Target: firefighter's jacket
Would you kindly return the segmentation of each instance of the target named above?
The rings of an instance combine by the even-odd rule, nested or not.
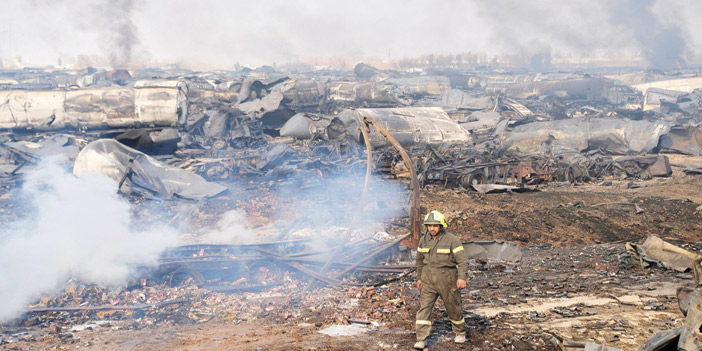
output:
[[[424,271],[437,271],[443,269],[457,269],[457,279],[467,280],[468,259],[461,242],[456,236],[443,230],[435,239],[428,232],[423,235],[418,244],[416,260],[417,271],[417,275],[419,279],[424,281],[423,274],[430,273]]]

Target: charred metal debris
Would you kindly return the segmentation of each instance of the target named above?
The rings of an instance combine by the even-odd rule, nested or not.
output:
[[[625,75],[594,75],[581,73],[511,74],[484,71],[415,73],[379,70],[362,62],[351,71],[280,72],[270,69],[229,72],[198,72],[172,69],[126,70],[66,70],[32,69],[0,71],[0,147],[0,186],[10,190],[41,157],[62,154],[76,175],[97,170],[115,179],[122,194],[148,199],[186,199],[196,201],[216,197],[230,191],[226,183],[246,181],[264,186],[314,187],[331,174],[367,172],[362,194],[368,191],[367,180],[371,172],[409,179],[409,198],[398,216],[408,218],[409,236],[402,246],[415,247],[419,232],[419,189],[432,185],[484,192],[535,190],[553,184],[599,183],[606,185],[616,179],[644,179],[670,176],[673,169],[665,152],[698,155],[702,152],[701,113],[702,80],[693,76],[642,82],[652,77],[645,72]],[[256,258],[268,257],[287,268],[303,263],[288,258],[285,253],[260,246]],[[351,223],[336,251],[342,252],[361,211],[360,205],[347,220]],[[324,275],[333,263],[327,258],[316,280],[338,284],[338,277]],[[182,261],[183,267],[164,261],[171,274],[195,263]],[[223,250],[229,254],[239,249],[218,247],[203,251]],[[356,269],[367,262],[348,262],[346,266]],[[205,278],[195,273],[190,277],[201,283]],[[697,169],[687,167],[686,174],[698,174]]]
[[[375,204],[374,210],[387,211],[386,224],[394,230],[370,236],[357,236],[354,226],[367,208],[363,200],[346,208],[343,220],[351,225],[336,231],[326,251],[317,250],[308,237],[300,237],[299,217],[269,241],[238,245],[201,243],[173,248],[162,255],[156,268],[145,268],[131,287],[168,286],[173,296],[143,297],[134,289],[125,289],[122,296],[77,283],[75,293],[95,302],[85,308],[112,314],[138,314],[148,319],[150,307],[164,305],[172,311],[165,319],[243,318],[239,312],[227,317],[193,305],[193,287],[203,287],[216,292],[240,292],[294,285],[290,275],[307,275],[316,285],[357,287],[360,295],[412,272],[407,248],[416,247],[420,228],[419,192],[425,187],[440,186],[481,192],[534,190],[555,184],[600,183],[671,176],[672,167],[682,167],[689,175],[702,174],[697,168],[670,164],[667,153],[702,155],[702,80],[696,76],[657,77],[654,81],[646,72],[623,75],[593,75],[585,73],[513,74],[485,71],[414,73],[380,70],[361,63],[351,71],[280,72],[272,69],[229,72],[197,72],[173,69],[129,70],[0,70],[0,185],[6,192],[18,185],[23,175],[45,156],[61,155],[77,174],[97,170],[115,179],[123,195],[140,199],[200,201],[220,197],[230,191],[230,182],[246,183],[249,188],[293,187],[299,189],[313,188],[335,174],[352,173],[367,182],[353,191],[365,197],[371,172],[407,183],[409,191],[399,213],[385,204]],[[471,243],[478,259],[518,260],[522,253],[512,243]],[[30,313],[62,313],[74,300],[42,301]],[[133,304],[131,308],[118,309],[125,300]],[[175,307],[189,300],[187,311]],[[302,292],[311,285],[294,286]],[[27,318],[28,325],[39,319]]]
[[[585,182],[616,178],[646,178],[671,174],[664,154],[654,162],[648,155],[669,152],[699,155],[702,149],[699,109],[702,83],[695,77],[631,84],[632,76],[594,76],[579,73],[505,74],[482,72],[445,72],[432,75],[379,70],[361,63],[351,72],[328,72],[288,73],[271,70],[238,72],[194,72],[179,70],[49,70],[33,69],[0,71],[0,128],[4,128],[2,169],[6,180],[22,172],[23,166],[48,153],[75,154],[75,150],[94,140],[108,138],[213,181],[239,179],[243,176],[278,178],[301,172],[323,174],[362,164],[363,142],[359,128],[366,117],[385,127],[409,153],[422,186],[440,184],[471,189],[473,185],[497,183],[522,186],[553,182]],[[402,177],[408,170],[384,138],[372,127],[370,133],[376,170]]]

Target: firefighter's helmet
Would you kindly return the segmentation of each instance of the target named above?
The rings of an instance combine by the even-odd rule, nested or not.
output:
[[[425,218],[423,223],[425,227],[426,226],[430,224],[437,224],[442,225],[445,229],[447,226],[446,217],[441,213],[435,210],[430,212],[425,216]]]

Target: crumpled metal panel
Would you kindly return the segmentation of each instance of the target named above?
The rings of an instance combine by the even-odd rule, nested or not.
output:
[[[326,87],[326,99],[330,101],[364,102],[380,104],[399,103],[397,96],[393,91],[393,86],[385,83],[365,82],[354,82],[338,81],[328,83]]]
[[[660,140],[660,146],[663,150],[679,152],[685,154],[697,156],[702,155],[702,133],[699,128],[690,126],[684,127],[675,127],[670,130],[670,132],[662,136]]]
[[[522,256],[522,252],[518,245],[512,242],[484,241],[472,241],[463,243],[466,253],[469,259],[482,259],[491,261],[493,260],[513,263],[521,261]]]
[[[123,119],[128,118],[132,122],[135,118],[135,101],[133,89],[129,88],[111,88],[109,89],[89,89],[83,90],[67,91],[64,103],[66,122],[67,125],[89,125],[97,127],[110,127],[119,126],[124,123]]]
[[[644,100],[644,104],[643,109],[645,111],[660,107],[662,101],[672,102],[672,103],[676,102],[678,98],[687,94],[686,92],[682,92],[678,91],[655,88],[649,88],[646,92]]]
[[[664,121],[655,121],[651,122],[644,120],[638,121],[626,119],[568,119],[543,122],[534,122],[518,126],[503,135],[502,146],[502,151],[517,150],[522,153],[531,154],[539,154],[544,143],[549,142],[553,145],[554,153],[569,152],[580,152],[590,149],[601,149],[607,152],[617,154],[641,154],[649,152],[657,146],[661,135],[666,134],[670,129],[669,123]]]
[[[151,125],[170,126],[174,126],[178,124],[184,124],[187,111],[187,101],[185,92],[177,89],[151,88],[143,88],[141,89],[134,89],[135,110],[136,118],[140,123]]]
[[[293,108],[297,108],[313,106],[317,106],[323,101],[323,90],[321,93],[317,82],[313,80],[289,80],[291,81],[284,82],[273,88],[274,91],[279,90],[287,100],[287,105]]]
[[[274,92],[267,95],[260,99],[256,99],[239,104],[237,107],[239,110],[245,113],[262,113],[274,111],[279,108],[284,97],[281,92]]]
[[[427,95],[441,95],[443,92],[451,89],[451,84],[449,78],[444,76],[416,76],[418,77],[389,79],[388,81],[402,86],[412,95],[418,96]]]
[[[644,351],[660,351],[669,350],[674,347],[677,349],[676,345],[678,344],[679,339],[683,326],[664,331],[659,332],[647,340],[645,344],[641,346],[639,350]]]
[[[639,245],[631,243],[626,244],[627,251],[631,254],[642,259],[647,262],[652,262],[657,263],[668,269],[672,269],[680,272],[684,272],[691,269],[695,259],[702,257],[699,255],[666,242],[654,235],[648,235],[646,240],[643,244]]]
[[[73,174],[79,177],[83,174],[92,172],[104,174],[117,182],[126,180],[120,190],[143,194],[147,196],[156,196],[166,198],[176,197],[191,199],[200,199],[215,196],[227,190],[225,186],[210,182],[198,175],[180,168],[168,166],[159,162],[147,155],[124,145],[113,139],[101,139],[88,144],[78,155],[74,164]]]
[[[441,109],[442,108],[400,108],[344,110],[337,117],[344,125],[349,134],[358,142],[362,142],[361,135],[359,128],[364,117],[370,117],[385,127],[402,146],[471,142],[472,138],[469,132],[462,128]],[[388,145],[388,141],[375,130],[371,128],[369,135],[372,146]]]
[[[9,91],[0,91],[0,128],[5,129],[15,128],[47,130],[62,127],[58,124],[66,118],[64,109],[65,91],[37,91],[11,90]]]
[[[441,95],[440,102],[441,106],[465,110],[484,110],[493,109],[496,103],[495,98],[491,96],[486,96],[474,97],[464,91],[456,89],[445,90]]]
[[[660,177],[669,177],[672,173],[672,169],[668,157],[664,155],[654,155],[650,156],[628,156],[617,158],[614,162],[617,167],[625,171],[628,176],[641,178]]]
[[[681,331],[679,340],[677,345],[679,350],[688,351],[697,351],[702,350],[702,340],[700,340],[699,336],[702,325],[702,291],[700,287],[698,287],[691,293],[686,314],[685,323]]]

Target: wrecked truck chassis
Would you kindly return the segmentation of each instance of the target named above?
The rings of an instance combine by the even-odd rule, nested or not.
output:
[[[284,268],[281,263],[271,259],[269,255],[263,254],[261,250],[279,252],[301,250],[302,240],[269,243],[234,245],[189,245],[176,247],[165,252],[159,259],[159,265],[155,269],[147,270],[144,275],[160,284],[175,286],[194,284],[211,290],[224,291],[253,290],[282,284]]]
[[[265,243],[234,245],[223,245],[205,244],[181,246],[168,250],[160,257],[158,266],[154,268],[142,267],[137,275],[138,279],[133,281],[134,284],[153,284],[172,286],[194,285],[214,291],[229,292],[257,290],[274,287],[283,283],[288,273],[301,273],[331,285],[351,285],[366,286],[366,283],[358,284],[337,280],[348,271],[398,274],[407,274],[413,270],[414,266],[396,265],[376,265],[365,262],[379,254],[391,255],[399,241],[407,238],[411,234],[406,234],[392,241],[379,246],[371,243],[360,243],[344,247],[338,259],[330,264],[342,272],[329,275],[322,274],[320,268],[328,261],[324,251],[315,251],[309,239],[299,239]]]
[[[465,189],[471,189],[472,185],[487,184],[508,184],[527,185],[555,181],[563,181],[574,182],[578,173],[571,167],[548,165],[533,165],[529,162],[514,162],[512,163],[486,163],[457,167],[430,168],[421,173],[420,182],[422,187],[431,184],[441,184],[445,186],[459,186]]]
[[[200,244],[175,247],[162,254],[157,267],[141,267],[137,275],[138,279],[132,281],[132,285],[166,285],[170,287],[192,285],[218,292],[230,292],[259,290],[276,286],[289,279],[288,274],[302,274],[333,286],[349,285],[356,286],[381,285],[408,274],[414,270],[414,265],[392,264],[382,263],[384,258],[398,256],[398,243],[412,235],[408,233],[399,236],[391,241],[380,244],[365,240],[344,247],[332,262],[328,261],[330,254],[327,249],[319,250],[317,240],[299,239],[262,243],[234,245]],[[392,277],[383,276],[381,280],[366,281],[358,283],[338,280],[351,271],[358,273],[363,277],[366,273],[375,274],[390,274]],[[335,271],[328,274],[322,273],[321,266],[333,267]],[[368,261],[378,259],[379,265]]]

